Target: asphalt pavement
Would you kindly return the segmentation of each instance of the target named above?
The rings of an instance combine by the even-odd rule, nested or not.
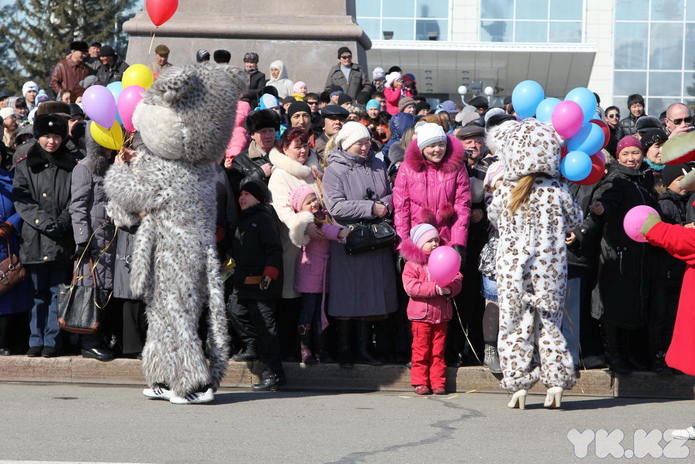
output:
[[[424,396],[395,392],[342,393],[314,391],[290,391],[259,393],[238,389],[220,389],[213,404],[178,406],[165,401],[145,399],[137,387],[57,384],[0,383],[0,464],[25,462],[96,463],[412,463],[518,463],[695,462],[694,442],[672,440],[668,429],[685,427],[695,420],[695,405],[692,400],[567,397],[559,411],[542,408],[543,395],[529,395],[526,411],[507,409],[508,394],[460,393],[444,396]]]

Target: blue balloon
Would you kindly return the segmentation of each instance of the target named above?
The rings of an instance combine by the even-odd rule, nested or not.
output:
[[[524,119],[534,116],[535,113],[538,106],[545,97],[544,91],[541,85],[534,81],[530,80],[526,80],[519,83],[514,89],[512,95],[512,103],[516,112],[520,119]]]
[[[592,167],[591,158],[586,153],[579,151],[571,151],[563,158],[560,164],[560,171],[564,177],[571,181],[580,181],[585,179],[591,173]]]
[[[579,151],[592,154],[597,153],[603,146],[605,139],[603,129],[596,124],[590,122],[582,125],[579,131],[571,138],[567,140],[567,146],[570,151]]]
[[[537,108],[535,113],[538,120],[545,123],[551,123],[553,109],[562,101],[556,98],[551,97],[545,99],[541,101]]]
[[[564,99],[576,102],[582,109],[584,116],[584,121],[585,123],[589,121],[597,111],[597,101],[594,93],[587,88],[583,87],[577,87],[569,92]]]
[[[114,97],[115,101],[118,102],[118,98],[123,88],[122,83],[121,81],[117,81],[115,82],[109,83],[106,88],[111,92]]]

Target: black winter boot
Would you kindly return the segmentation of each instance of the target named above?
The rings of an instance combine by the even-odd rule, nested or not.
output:
[[[372,354],[373,347],[372,332],[372,325],[370,321],[358,321],[357,344],[357,348],[356,352],[357,362],[361,364],[378,365],[384,364]]]
[[[617,327],[611,324],[605,323],[602,326],[606,348],[606,362],[608,365],[610,370],[614,372],[614,373],[626,375],[632,373],[632,369],[624,357],[621,351],[622,346],[620,340]]]
[[[351,347],[351,326],[354,321],[348,320],[338,320],[338,357],[337,361],[340,367],[346,368],[353,367],[353,357]]]

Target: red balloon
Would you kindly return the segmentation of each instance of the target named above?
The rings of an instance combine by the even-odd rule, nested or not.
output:
[[[583,185],[592,185],[600,181],[603,177],[605,173],[605,162],[600,158],[596,156],[591,156],[592,166],[590,174],[584,179],[580,181],[575,181],[576,184]]]
[[[174,14],[178,7],[178,0],[146,0],[146,7],[149,16],[153,24],[158,27],[168,21]]]
[[[561,147],[561,159],[565,157],[569,151],[566,145],[564,143]]]
[[[604,136],[604,143],[602,147],[600,148],[605,148],[609,142],[611,134],[610,135],[610,130],[606,122],[598,119],[593,119],[589,121],[599,126],[603,130]]]

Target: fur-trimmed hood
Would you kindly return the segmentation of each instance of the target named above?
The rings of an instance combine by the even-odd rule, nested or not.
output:
[[[114,163],[114,151],[108,157],[105,152],[105,148],[97,143],[93,138],[90,132],[86,131],[86,157],[81,161],[90,173],[97,176],[104,177],[108,168]]]
[[[405,259],[420,264],[427,264],[429,259],[430,255],[423,252],[421,248],[416,245],[412,240],[412,238],[408,237],[398,246],[398,250]],[[440,236],[440,247],[446,244]]]
[[[416,141],[410,143],[404,155],[404,163],[415,172],[423,172],[428,165],[435,167],[443,172],[448,173],[459,171],[463,167],[465,160],[465,153],[460,141],[451,135],[447,135],[447,146],[445,155],[441,162],[436,164],[426,160]]]
[[[319,162],[316,154],[311,149],[305,164],[302,164],[297,161],[290,158],[286,155],[280,152],[277,148],[272,148],[268,156],[273,166],[273,170],[277,169],[282,170],[295,177],[301,179],[306,179],[312,176],[312,168],[320,169]]]

